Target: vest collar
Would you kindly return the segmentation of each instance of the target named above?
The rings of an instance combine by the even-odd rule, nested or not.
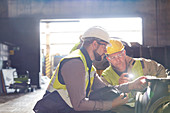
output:
[[[92,65],[92,60],[91,60],[89,55],[87,51],[84,47],[81,47],[80,50],[83,54],[85,57],[87,64],[87,66],[90,70]]]

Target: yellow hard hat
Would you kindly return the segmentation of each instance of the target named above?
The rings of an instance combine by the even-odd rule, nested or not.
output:
[[[122,41],[114,40],[110,40],[110,42],[111,46],[107,47],[107,53],[105,54],[112,54],[123,50],[124,49],[124,45],[120,42]]]

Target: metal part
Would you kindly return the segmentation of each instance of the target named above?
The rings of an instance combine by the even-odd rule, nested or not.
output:
[[[170,106],[170,93],[169,91],[170,79],[162,78],[155,78],[153,79],[147,79],[147,82],[150,84],[145,92],[141,93],[143,92],[137,93],[136,98],[135,109],[135,113],[164,113],[164,109],[166,105],[168,110]]]

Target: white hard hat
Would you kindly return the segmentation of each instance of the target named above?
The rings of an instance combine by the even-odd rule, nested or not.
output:
[[[93,37],[97,38],[106,42],[109,43],[110,39],[109,35],[102,27],[98,26],[95,26],[90,28],[82,35],[81,39],[84,40],[88,38]]]

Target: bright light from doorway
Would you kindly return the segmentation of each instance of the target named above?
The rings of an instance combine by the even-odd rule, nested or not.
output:
[[[93,26],[100,26],[106,29],[111,37],[116,37],[120,39],[129,43],[130,42],[137,42],[140,44],[142,44],[142,19],[138,17],[134,18],[108,18],[88,19],[74,19],[46,20],[41,20],[40,27],[40,35],[41,45],[41,49],[44,49],[44,53],[46,49],[47,40],[46,42],[47,34],[50,38],[49,37],[50,41],[49,40],[50,47],[50,54],[53,55],[55,54],[64,55],[68,54],[74,45],[75,43],[79,42],[79,36],[83,34],[87,29]]]

